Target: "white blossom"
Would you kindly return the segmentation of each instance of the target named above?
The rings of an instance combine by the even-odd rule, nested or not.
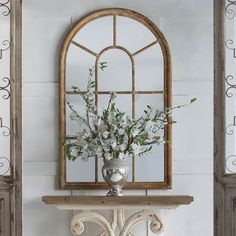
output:
[[[74,112],[73,111],[70,115],[70,119],[72,120],[76,120],[74,121],[78,120],[79,120],[79,119],[76,113]]]
[[[131,143],[131,146],[133,150],[134,155],[139,155],[141,151],[141,146],[137,144],[133,143],[132,145]]]
[[[110,132],[107,131],[103,132],[102,136],[106,139],[108,138],[109,134],[109,133]]]
[[[118,158],[121,159],[126,159],[127,157],[127,155],[125,153],[121,152],[120,151]]]
[[[71,147],[70,152],[72,156],[77,156],[78,155],[78,151],[77,151],[76,147]]]
[[[87,97],[91,100],[93,100],[94,94],[92,91],[88,91],[90,92],[87,92]]]
[[[91,135],[87,132],[89,131],[85,131],[82,136],[83,139],[85,139],[89,137]]]
[[[114,150],[117,146],[117,144],[116,140],[112,140],[111,142],[111,146]]]
[[[105,159],[108,160],[112,159],[112,156],[110,154],[106,153],[105,155]]]
[[[83,149],[86,150],[88,149],[88,145],[87,142],[84,146],[83,144]]]
[[[123,135],[125,131],[124,129],[120,128],[118,131],[118,133],[119,135]]]
[[[123,151],[126,149],[127,145],[128,144],[124,144],[124,143],[120,145],[120,150]]]
[[[145,131],[148,133],[149,137],[151,137],[156,136],[161,127],[162,124],[159,122],[154,122],[150,120],[146,123]]]
[[[140,131],[136,128],[134,130],[133,128],[131,132],[132,136],[134,136],[134,137],[138,135]]]

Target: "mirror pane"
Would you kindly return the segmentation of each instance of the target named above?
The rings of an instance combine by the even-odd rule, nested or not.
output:
[[[76,135],[78,131],[80,131],[85,127],[82,122],[81,122],[77,120],[71,120],[70,116],[72,112],[68,105],[66,103],[66,136],[72,136]],[[80,95],[68,95],[67,94],[66,99],[73,107],[78,113],[79,115],[84,117],[85,115],[85,103],[81,97]]]
[[[153,147],[150,153],[146,154],[142,157],[137,157],[136,160],[136,181],[141,182],[155,182],[164,181],[164,145],[160,145],[158,146],[153,146]]]
[[[102,17],[98,19],[92,21],[87,24],[74,36],[73,40],[84,46],[97,53],[98,53],[104,48],[108,46],[111,46],[113,42],[113,18],[112,16],[108,16],[106,17]]]
[[[136,95],[135,104],[136,113],[136,117],[138,117],[142,115],[144,110],[146,109],[147,105],[149,105],[153,107],[153,109],[158,109],[163,110],[164,108],[164,98],[163,94],[139,94],[141,95]]]
[[[82,90],[86,90],[88,80],[89,70],[91,68],[95,65],[95,57],[84,50],[72,44],[68,47],[68,51],[66,61],[66,91],[70,91],[72,86],[76,86],[80,88]]]
[[[153,146],[153,147],[150,153],[146,154],[145,154],[141,157],[137,157],[136,160],[136,181],[142,182],[163,181],[164,179],[164,145],[161,145],[157,146]],[[136,95],[136,117],[138,117],[142,115],[144,110],[149,105],[153,107],[153,109],[158,109],[162,110],[164,107],[164,99],[163,94],[144,94],[140,95]],[[161,135],[165,134],[162,130]],[[150,171],[145,171],[148,170]]]
[[[157,40],[155,37],[149,29],[142,24],[135,20],[126,17],[118,16],[117,17],[117,45],[124,47],[132,53],[133,53],[153,42]]]
[[[141,90],[154,91],[154,90],[163,91],[164,89],[164,70],[163,57],[161,49],[159,44],[156,44],[151,47],[145,50],[138,54],[134,57],[135,63],[135,69],[136,85],[135,83],[136,90],[143,91]]]
[[[85,161],[79,158],[74,161],[66,160],[66,172],[67,170],[66,180],[69,182],[94,182],[95,180],[95,158],[91,158]]]
[[[127,95],[121,94],[123,95],[117,95],[116,100],[116,106],[120,111],[125,112],[128,116],[132,116],[132,97],[131,95]],[[106,109],[109,99],[110,95],[99,95],[98,98],[98,110],[99,114],[105,107]]]
[[[99,59],[99,62],[107,62],[107,66],[103,71],[99,70],[98,73],[98,90],[101,91],[130,91],[132,88],[132,64],[130,59],[127,53],[119,49],[109,49],[103,53]]]

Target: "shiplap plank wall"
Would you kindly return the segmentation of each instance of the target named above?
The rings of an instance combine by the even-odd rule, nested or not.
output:
[[[173,105],[180,104],[187,102],[193,97],[198,97],[197,102],[190,107],[175,112],[174,117],[178,122],[173,128],[173,189],[162,191],[156,190],[148,191],[148,194],[186,194],[195,196],[195,200],[192,205],[179,208],[175,210],[160,212],[166,225],[162,236],[213,236],[213,91],[213,20],[212,13],[213,7],[212,0],[178,0],[158,1],[154,0],[120,1],[111,0],[91,1],[82,0],[78,1],[46,1],[24,0],[23,5],[23,158],[24,162],[23,169],[23,236],[61,236],[70,235],[69,224],[73,212],[61,211],[41,204],[41,196],[52,194],[70,194],[70,191],[62,191],[57,188],[58,174],[58,123],[57,66],[59,47],[65,33],[73,21],[90,12],[100,8],[117,7],[129,8],[138,11],[153,20],[163,32],[167,39],[171,51],[173,67]],[[145,223],[139,225],[135,231],[138,236],[145,235],[152,236]],[[104,191],[73,191],[73,194],[104,194]],[[92,236],[96,234],[94,225],[83,235]],[[126,194],[145,194],[145,191],[131,191]]]

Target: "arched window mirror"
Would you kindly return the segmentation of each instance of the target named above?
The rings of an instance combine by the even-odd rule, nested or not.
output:
[[[87,16],[75,24],[66,37],[61,50],[60,59],[60,160],[60,187],[70,189],[95,189],[106,188],[101,173],[102,160],[93,158],[85,162],[81,160],[69,161],[66,156],[63,145],[67,139],[74,139],[78,125],[69,118],[70,111],[65,102],[68,101],[82,114],[84,113],[84,105],[80,97],[79,92],[75,92],[71,90],[72,85],[80,88],[81,92],[86,91],[86,88],[89,68],[95,67],[94,79],[96,83],[95,90],[95,95],[98,113],[106,102],[111,91],[115,91],[118,94],[117,99],[117,106],[123,111],[134,118],[140,116],[147,105],[151,105],[156,108],[162,109],[171,106],[171,65],[169,48],[164,36],[153,22],[144,16],[131,10],[114,8],[116,9],[106,9],[97,11]],[[164,135],[170,142],[154,148],[151,154],[138,158],[134,158],[129,161],[131,173],[126,188],[132,189],[146,189],[167,188],[171,188],[171,128],[169,125],[164,131]],[[103,72],[98,69],[99,62],[108,62],[108,66]]]

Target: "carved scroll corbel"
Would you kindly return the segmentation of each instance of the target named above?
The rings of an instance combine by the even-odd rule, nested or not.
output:
[[[116,230],[118,226],[119,230],[122,230],[123,228],[125,223],[125,219],[124,210],[121,209],[117,210],[111,210],[110,223],[111,227],[114,233]],[[99,236],[106,236],[105,232],[103,232],[98,235]],[[128,235],[129,236],[136,236],[133,233],[129,232]]]
[[[118,217],[118,210],[113,209],[113,210],[110,211],[110,225],[113,231],[114,233],[117,227]],[[99,236],[106,236],[106,234],[107,233],[103,232],[98,235]]]
[[[89,211],[85,211],[80,213],[79,213],[74,216],[73,217],[71,223],[71,232],[75,235],[80,235],[84,232],[85,226],[84,227],[84,222],[92,222],[97,224],[101,226],[104,231],[106,235],[113,236],[115,236],[115,234],[112,229],[108,221],[101,215],[97,213]]]
[[[144,210],[134,214],[125,221],[124,210],[111,210],[111,218],[110,222],[101,215],[97,213],[89,211],[85,211],[77,214],[72,218],[71,225],[71,232],[75,235],[81,235],[84,231],[85,228],[84,223],[87,222],[94,222],[102,227],[103,231],[99,236],[115,236],[115,231],[118,225],[121,231],[119,235],[122,236],[135,236],[130,231],[133,227],[135,225],[141,221],[151,221],[150,228],[153,233],[158,234],[163,231],[163,225],[162,221],[156,214],[156,213],[151,210]]]
[[[127,219],[121,232],[120,231],[120,236],[127,236],[132,228],[133,228],[133,226],[141,221],[146,220],[151,221],[151,223],[150,228],[153,233],[158,234],[162,232],[164,227],[163,228],[163,224],[161,220],[153,211],[148,210],[144,210],[134,214]]]
[[[125,217],[124,210],[118,210],[118,225],[121,231],[124,227],[125,223],[125,220],[126,222]],[[133,233],[129,232],[128,235],[129,236],[135,236]]]

